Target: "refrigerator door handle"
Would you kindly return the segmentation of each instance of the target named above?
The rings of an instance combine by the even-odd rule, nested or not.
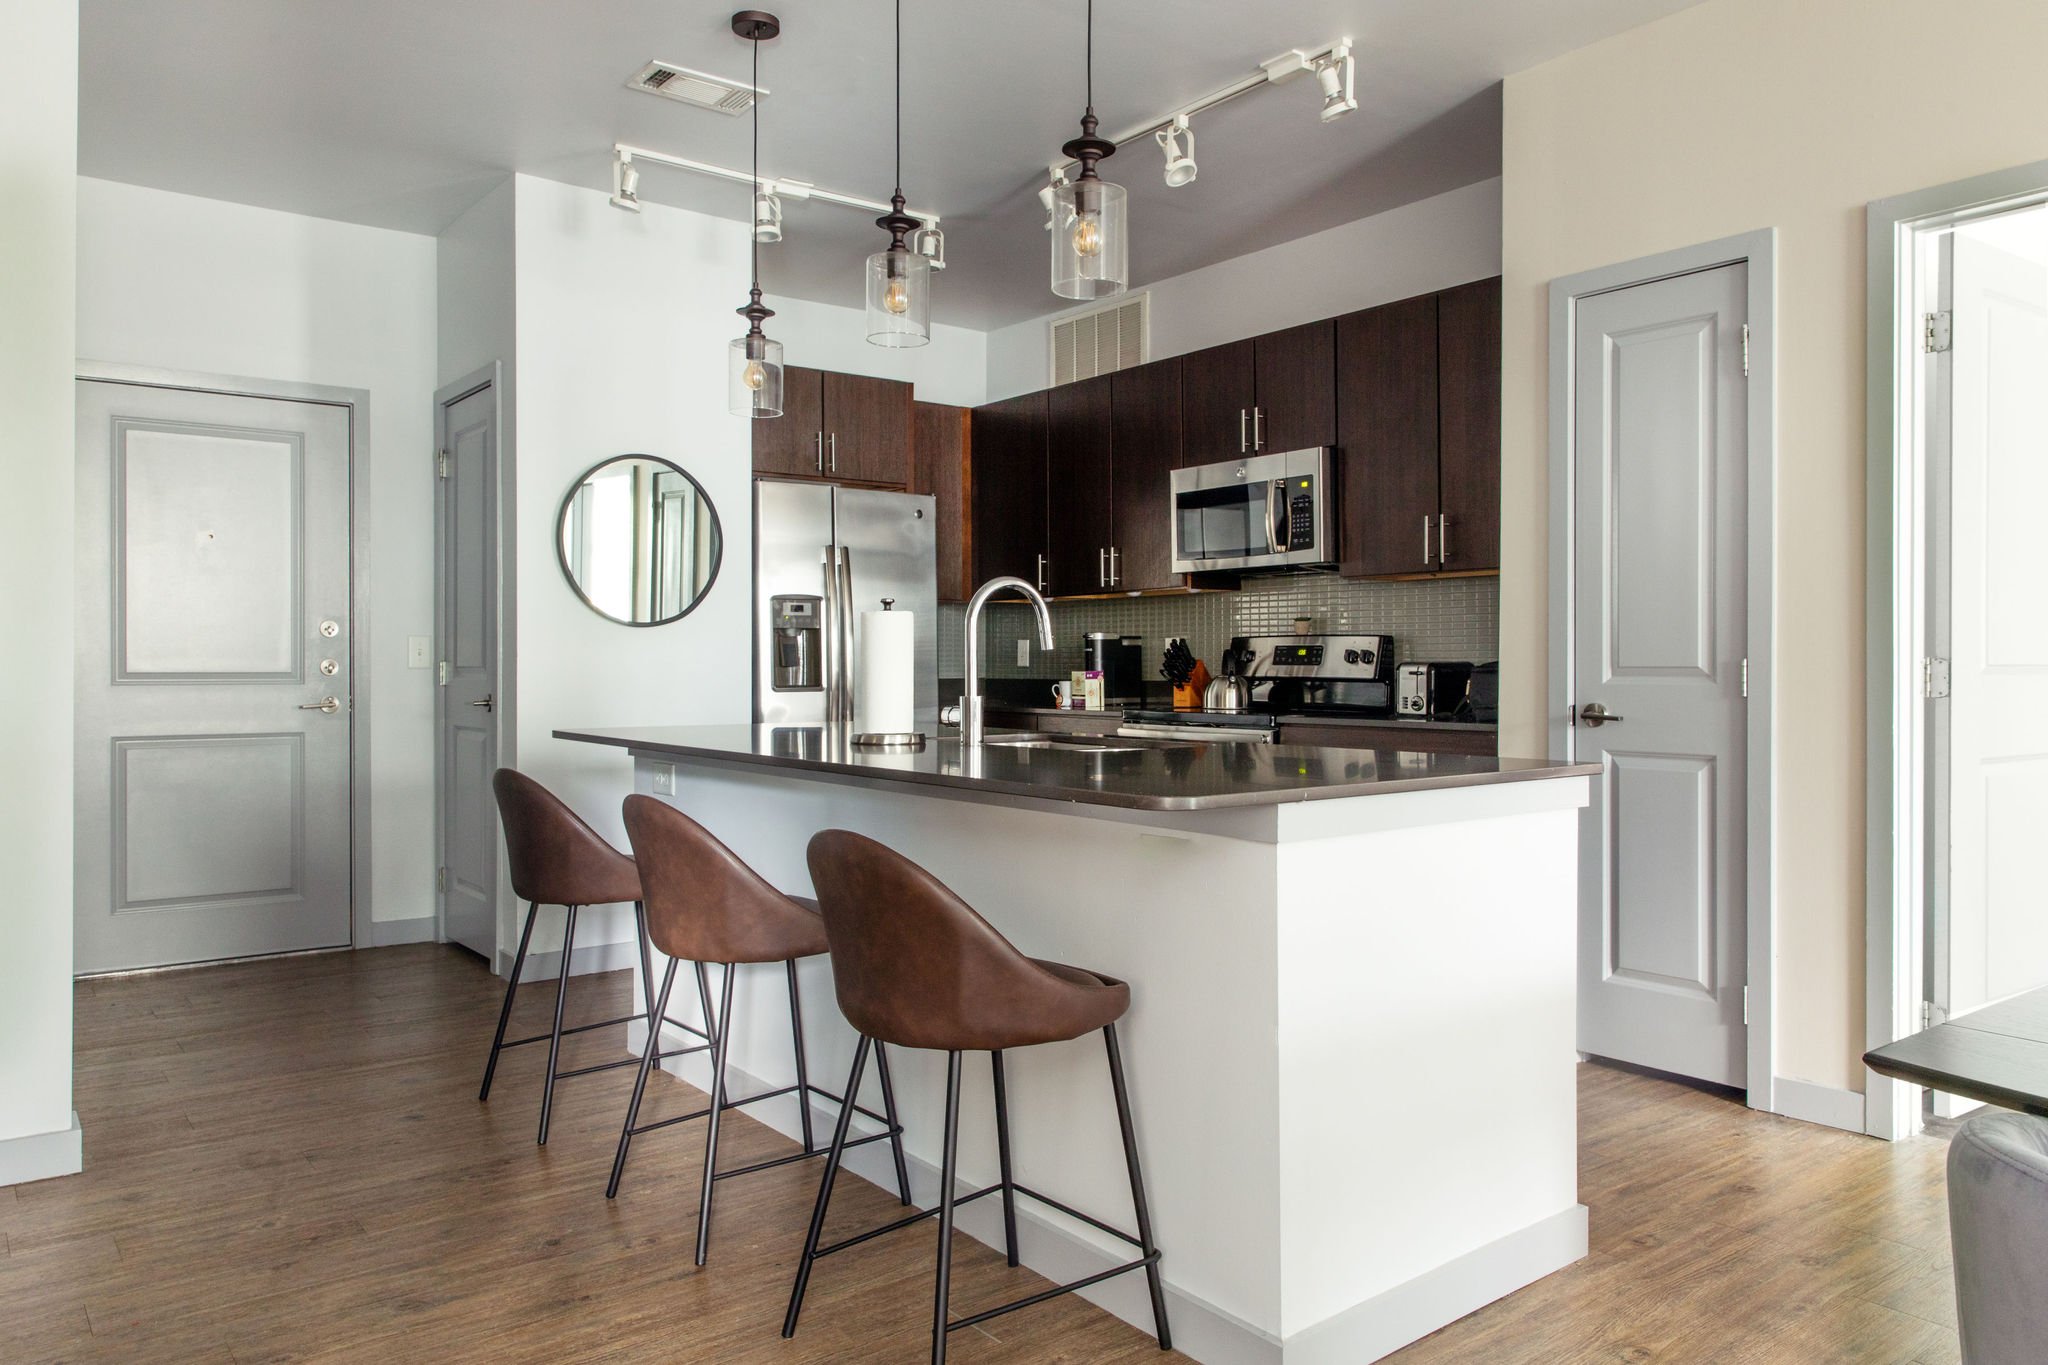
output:
[[[827,543],[822,552],[823,590],[821,596],[823,663],[823,687],[824,719],[828,725],[836,719],[841,667],[838,636],[839,618],[837,601],[836,546]]]
[[[853,723],[854,711],[853,640],[854,634],[854,620],[850,549],[839,547],[839,617],[841,636],[840,658],[842,662],[840,694],[842,723],[849,726]]]

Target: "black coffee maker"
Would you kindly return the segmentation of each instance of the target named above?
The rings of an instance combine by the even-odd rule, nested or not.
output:
[[[1084,636],[1083,649],[1084,669],[1102,673],[1105,704],[1139,703],[1144,700],[1143,658],[1142,636],[1095,632]]]

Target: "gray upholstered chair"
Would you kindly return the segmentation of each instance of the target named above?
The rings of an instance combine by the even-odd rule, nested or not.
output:
[[[2048,1119],[2003,1111],[1971,1117],[1954,1135],[1948,1160],[1948,1191],[1963,1365],[2037,1365],[2048,1357]]]

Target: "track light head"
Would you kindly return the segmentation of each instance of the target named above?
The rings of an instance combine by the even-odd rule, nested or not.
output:
[[[756,241],[764,244],[780,242],[782,236],[782,209],[779,197],[770,189],[757,189],[754,198],[753,234]]]
[[[1177,115],[1168,127],[1160,129],[1155,135],[1163,150],[1165,158],[1164,175],[1165,183],[1170,187],[1179,187],[1193,182],[1197,176],[1197,167],[1194,157],[1194,137],[1187,115]],[[1179,141],[1185,137],[1185,148]]]
[[[633,163],[630,153],[621,152],[615,156],[614,171],[614,190],[610,201],[616,208],[639,213],[641,207],[637,195],[639,170]]]
[[[1038,197],[1047,215],[1045,227],[1049,231],[1054,230],[1056,213],[1056,190],[1069,182],[1064,167],[1053,167],[1050,172],[1048,182],[1038,193]]]
[[[1354,88],[1355,76],[1355,61],[1348,38],[1337,44],[1327,56],[1316,62],[1314,67],[1323,97],[1321,120],[1327,123],[1356,110],[1358,106]]]
[[[912,251],[927,259],[933,270],[944,270],[946,266],[945,255],[945,241],[943,232],[936,222],[927,222],[912,235],[910,243]]]

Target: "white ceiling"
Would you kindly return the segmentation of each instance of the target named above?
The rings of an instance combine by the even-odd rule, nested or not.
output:
[[[746,165],[748,123],[624,89],[624,82],[652,57],[745,80],[749,52],[729,29],[730,4],[691,0],[83,0],[80,170],[92,176],[406,231],[435,234],[512,171],[605,189],[617,140],[729,166]],[[1129,146],[1105,165],[1105,177],[1131,188],[1134,274],[1141,284],[1487,178],[1500,169],[1500,78],[1697,0],[1106,0],[1097,10],[1096,105],[1105,136],[1162,114],[1254,70],[1261,59],[1349,34],[1357,40],[1359,112],[1323,126],[1312,78],[1253,93],[1196,121],[1199,180],[1168,191],[1156,145]],[[905,190],[914,204],[946,215],[949,266],[935,292],[934,320],[984,328],[1051,311],[1044,231],[1034,192],[1082,112],[1082,5],[1078,0],[905,0]],[[785,30],[761,51],[763,172],[886,200],[890,188],[891,6],[883,0],[767,0]],[[784,243],[763,252],[764,283],[772,293],[857,304],[860,259],[884,240],[864,215],[840,207],[790,203]],[[641,198],[743,219],[745,188],[650,166],[642,177]]]

